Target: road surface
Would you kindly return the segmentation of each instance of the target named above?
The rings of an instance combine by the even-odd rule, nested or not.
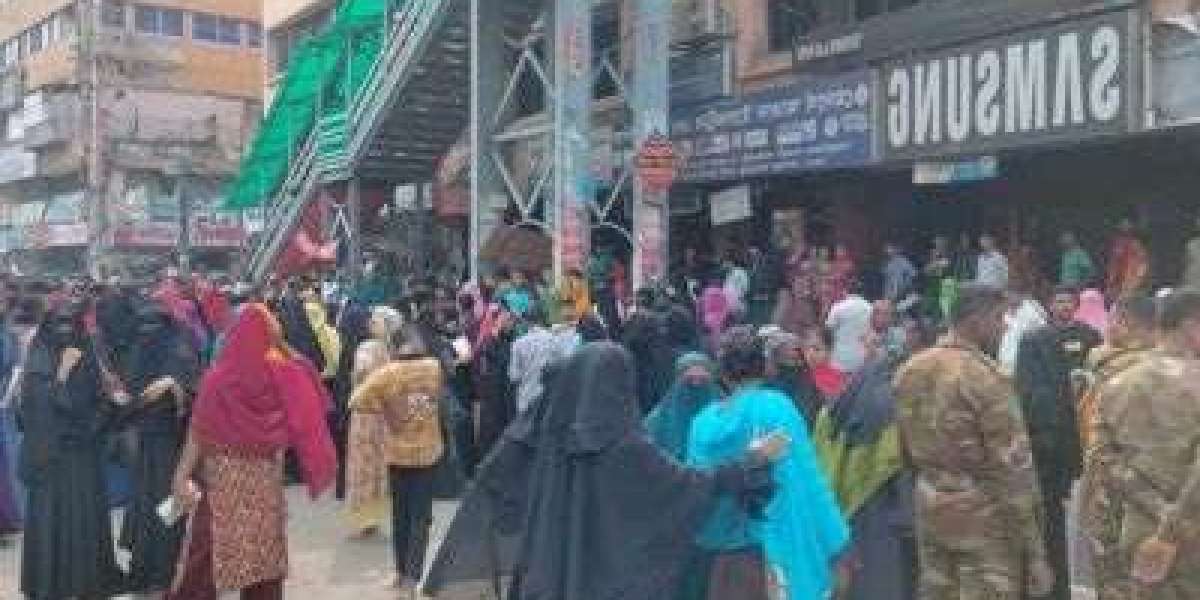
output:
[[[289,492],[289,538],[291,571],[287,584],[287,597],[304,600],[395,600],[399,594],[387,587],[393,576],[390,541],[386,536],[367,541],[352,541],[347,538],[348,529],[340,512],[340,504],[328,498],[315,503],[309,501],[301,488],[291,488]],[[14,600],[21,597],[17,591],[20,555],[19,538],[15,544],[0,548],[0,600]],[[439,502],[435,508],[434,530],[431,537],[435,546],[439,543],[455,507],[455,503]],[[438,597],[447,600],[477,600],[490,597],[479,590],[459,591]]]

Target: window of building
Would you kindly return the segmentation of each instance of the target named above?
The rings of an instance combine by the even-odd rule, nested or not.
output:
[[[180,10],[146,6],[137,6],[135,14],[135,29],[139,33],[169,37],[184,37],[184,13]]]
[[[246,23],[247,33],[247,45],[252,48],[261,48],[263,32],[261,26],[256,23]]]
[[[119,0],[105,0],[101,5],[100,19],[103,26],[124,29],[126,25],[126,7],[124,3]]]
[[[17,63],[20,59],[20,45],[18,39],[9,39],[3,46],[3,60],[6,65],[11,65]]]
[[[78,27],[74,10],[68,9],[59,12],[54,17],[54,23],[56,32],[55,37],[56,42],[71,42],[78,38]]]
[[[287,32],[281,31],[275,31],[270,34],[271,38],[270,46],[268,50],[275,74],[283,73],[287,68],[290,58],[290,49]]]
[[[218,41],[223,44],[240,46],[242,42],[242,37],[241,32],[242,22],[239,20],[222,17],[218,21]]]
[[[218,19],[215,15],[201,14],[197,13],[192,15],[192,39],[200,41],[219,42],[218,25]]]
[[[30,55],[41,52],[45,48],[47,40],[45,38],[46,29],[43,24],[38,24],[26,31],[25,35],[27,40],[26,46]]]
[[[858,20],[864,20],[888,12],[897,11],[911,6],[917,4],[920,0],[854,0],[854,7],[853,16]]]
[[[768,0],[767,9],[767,29],[768,49],[772,52],[790,51],[793,47],[796,39],[810,30],[815,16],[811,3],[804,0]]]

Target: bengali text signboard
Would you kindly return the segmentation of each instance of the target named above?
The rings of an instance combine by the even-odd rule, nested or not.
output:
[[[681,160],[678,178],[680,182],[718,181],[860,166],[871,160],[871,87],[868,71],[855,71],[841,75],[806,79],[796,84],[694,107],[679,107],[673,112],[671,136]]]

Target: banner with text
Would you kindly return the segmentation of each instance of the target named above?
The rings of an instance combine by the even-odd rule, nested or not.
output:
[[[871,159],[871,87],[868,71],[856,71],[836,76],[812,78],[797,84],[698,106],[678,107],[673,111],[671,130],[680,161],[679,182],[716,181],[785,174],[814,170],[854,167],[866,164]]]
[[[1040,143],[1071,142],[1099,135],[1125,133],[1134,128],[1141,107],[1134,39],[1138,20],[1135,11],[1116,11],[1091,15],[928,55],[885,64],[881,70],[880,146],[884,160],[985,153],[1004,148]]]

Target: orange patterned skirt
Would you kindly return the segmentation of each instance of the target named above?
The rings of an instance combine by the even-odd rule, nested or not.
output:
[[[189,587],[213,587],[217,590],[241,590],[260,584],[282,580],[287,575],[286,518],[282,455],[266,458],[238,455],[218,451],[205,454],[201,466],[204,507],[192,516],[180,561],[180,568],[173,597],[191,598]],[[211,569],[211,573],[188,573],[196,568]]]

